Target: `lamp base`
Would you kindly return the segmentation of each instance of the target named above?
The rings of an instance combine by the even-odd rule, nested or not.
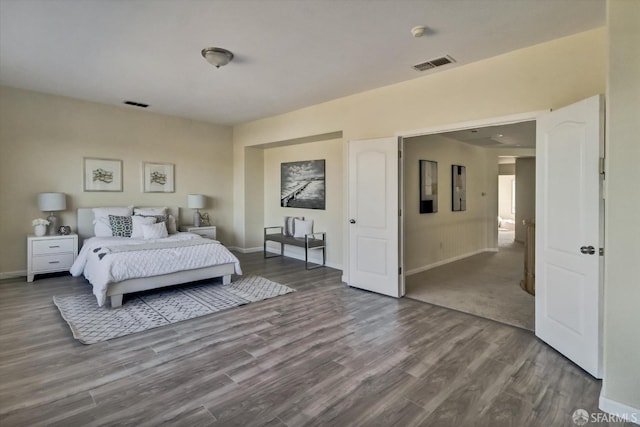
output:
[[[58,228],[57,223],[57,218],[52,211],[49,215],[46,220],[49,221],[48,229],[47,230],[47,234],[51,236],[53,235],[57,235]]]
[[[194,213],[193,220],[193,225],[196,227],[200,227],[201,225],[201,218],[200,214],[198,210],[197,209]]]

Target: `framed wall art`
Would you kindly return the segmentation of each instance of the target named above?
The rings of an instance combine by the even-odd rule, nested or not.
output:
[[[325,210],[325,159],[320,160],[300,161],[295,162],[281,163],[281,188],[280,203],[281,207],[289,207],[315,209]]]
[[[143,184],[143,192],[148,193],[169,193],[175,191],[174,180],[174,164],[166,163],[159,163],[145,162],[142,164]]]
[[[459,165],[452,165],[452,211],[466,211],[466,167]]]
[[[122,160],[111,159],[93,158],[85,157],[83,160],[83,191],[88,192],[96,191],[99,192],[123,192],[122,175]]]
[[[419,211],[421,214],[426,213],[434,213],[438,211],[438,173],[437,162],[426,160],[419,160],[420,188],[420,192]]]

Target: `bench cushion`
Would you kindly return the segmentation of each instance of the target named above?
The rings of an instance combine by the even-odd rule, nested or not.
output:
[[[301,247],[305,247],[305,238],[295,238],[290,236],[286,236],[281,234],[277,234],[268,234],[264,237],[266,241],[272,241],[291,245]],[[320,246],[324,246],[325,241],[321,239],[309,238],[309,247],[311,248]]]

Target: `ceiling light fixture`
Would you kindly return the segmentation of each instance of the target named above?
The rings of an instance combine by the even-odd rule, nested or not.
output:
[[[227,64],[232,60],[234,56],[233,53],[225,49],[216,47],[210,47],[202,50],[201,53],[204,58],[211,64],[218,68]]]

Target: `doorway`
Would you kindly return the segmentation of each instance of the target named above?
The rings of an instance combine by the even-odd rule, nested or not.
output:
[[[526,187],[535,182],[535,166],[529,170],[534,175],[523,180],[521,200],[533,201],[517,216],[516,158],[524,158],[535,163],[535,121],[526,121],[517,123],[479,127],[405,138],[404,145],[405,242],[406,292],[407,297],[469,313],[533,331],[534,327],[535,299],[520,287],[524,268],[524,229],[516,231],[516,221],[526,215],[535,215],[535,187]],[[414,163],[427,160],[438,165],[438,212],[422,214],[414,209],[412,198],[417,199]],[[453,165],[464,165],[466,172],[466,210],[456,211],[451,202],[454,193],[452,170]]]

